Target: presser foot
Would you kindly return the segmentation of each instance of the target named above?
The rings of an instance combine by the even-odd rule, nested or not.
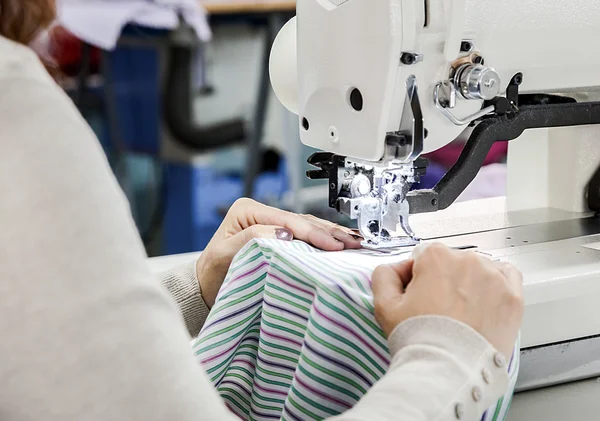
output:
[[[407,237],[389,237],[385,238],[381,238],[376,241],[371,239],[362,241],[361,244],[363,248],[371,250],[386,250],[402,248],[408,247],[412,247],[420,244],[420,240],[415,238]]]

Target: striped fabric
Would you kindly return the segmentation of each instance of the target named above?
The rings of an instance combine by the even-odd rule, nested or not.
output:
[[[340,414],[353,406],[385,372],[391,360],[385,338],[375,321],[370,286],[370,274],[380,264],[401,260],[401,256],[380,256],[365,250],[325,253],[299,242],[281,242],[274,240],[258,240],[246,246],[235,259],[215,305],[194,347],[196,355],[231,411],[244,420],[319,420]],[[518,352],[509,367],[512,384],[509,393],[484,415],[483,421],[503,420],[509,408],[518,369]]]

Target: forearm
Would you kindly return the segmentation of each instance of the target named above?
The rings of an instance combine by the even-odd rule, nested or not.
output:
[[[397,328],[390,340],[390,348],[394,357],[389,371],[354,408],[331,421],[385,421],[394,419],[404,421],[479,420],[485,410],[494,404],[504,393],[508,385],[506,361],[497,356],[497,351],[472,329],[455,321],[438,317],[421,317],[410,320]]]
[[[198,281],[196,267],[196,262],[194,261],[174,268],[161,274],[160,279],[162,286],[167,289],[176,302],[185,322],[188,331],[192,337],[196,337],[199,333],[210,311],[202,297],[202,292]]]

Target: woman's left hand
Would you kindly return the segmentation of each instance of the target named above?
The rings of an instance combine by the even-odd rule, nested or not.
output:
[[[361,238],[348,229],[312,216],[298,215],[264,205],[249,199],[240,199],[232,206],[220,227],[197,262],[196,268],[203,298],[210,309],[214,305],[216,297],[228,271],[231,263],[236,254],[251,240],[257,238],[270,238],[288,241],[295,239],[300,240],[326,251],[339,251],[345,249],[356,249],[361,247]]]

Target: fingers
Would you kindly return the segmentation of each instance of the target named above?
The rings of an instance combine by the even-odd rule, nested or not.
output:
[[[400,271],[395,270],[397,265],[384,265],[375,269],[372,275],[372,287],[374,300],[374,310],[375,316],[384,333],[388,337],[399,323],[398,316],[398,308],[402,305],[404,293],[404,283],[400,272],[405,272],[405,268],[401,266]]]
[[[285,228],[291,231],[295,239],[307,242],[318,248],[327,251],[339,251],[345,248],[360,248],[360,240],[354,238],[340,227],[317,218],[309,218],[263,205],[248,199],[240,199],[232,208],[231,217],[235,218],[240,230],[245,230],[258,225],[275,226]]]
[[[295,216],[299,216],[307,221],[316,227],[321,228],[336,239],[344,244],[344,248],[349,249],[356,249],[361,247],[362,238],[349,229],[333,223],[329,221],[323,220],[312,215],[293,215]]]
[[[514,292],[519,295],[523,295],[523,277],[521,272],[515,267],[513,265],[506,262],[495,262],[495,265],[501,273],[505,276],[507,284],[511,289]]]
[[[385,301],[392,300],[396,300],[402,297],[405,285],[410,281],[410,268],[413,264],[407,261],[396,265],[383,265],[376,268],[372,275],[372,288],[375,299]]]
[[[290,241],[294,240],[294,235],[290,230],[279,226],[257,225],[252,225],[233,236],[226,241],[226,247],[228,254],[232,257],[236,255],[247,243],[254,239],[262,238],[271,239],[277,239],[285,241]]]
[[[401,280],[403,284],[404,288],[406,288],[412,279],[413,275],[414,259],[410,259],[389,266],[397,273]]]

